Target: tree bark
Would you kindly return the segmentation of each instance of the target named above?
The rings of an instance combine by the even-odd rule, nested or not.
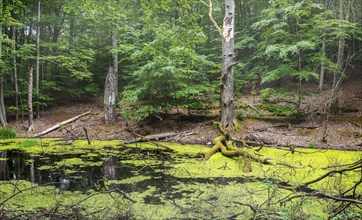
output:
[[[7,123],[5,107],[4,100],[4,82],[2,73],[0,73],[0,118],[1,126],[5,126],[9,125]]]
[[[5,109],[4,101],[3,90],[3,84],[4,82],[3,77],[3,73],[1,68],[0,71],[0,120],[1,126],[7,126],[6,114]],[[3,39],[2,30],[2,26],[0,23],[0,61],[2,58],[2,43]],[[2,17],[2,8],[0,8],[0,14]],[[2,0],[0,0],[0,3],[2,3]]]
[[[234,0],[225,0],[225,15],[223,23],[222,40],[223,45],[222,54],[222,60],[221,83],[221,121],[224,127],[226,128],[235,126],[234,119],[235,121],[234,102],[234,98],[233,75],[233,71],[234,45],[234,10],[235,12]]]
[[[32,89],[33,91],[33,69],[31,66],[29,73],[28,90],[28,110],[29,114],[28,119],[28,131],[32,131],[34,130],[33,119],[33,101],[32,103],[33,94]]]
[[[218,135],[213,141],[214,146],[207,151],[203,153],[204,155],[204,159],[207,160],[215,153],[220,150],[222,154],[223,155],[227,157],[242,156],[244,160],[244,163],[243,172],[248,173],[252,171],[252,161],[258,162],[259,163],[272,165],[273,164],[270,160],[270,158],[264,158],[260,156],[254,156],[249,153],[245,150],[237,147],[233,141],[232,140],[228,140],[228,137],[224,135]]]
[[[105,87],[104,98],[104,106],[105,124],[108,126],[114,125],[116,122],[116,104],[118,93],[118,55],[116,52],[112,54],[112,62],[106,77]],[[112,48],[116,48],[117,46],[117,40],[116,38],[113,34],[111,37],[112,44]]]
[[[319,82],[318,91],[321,92],[323,91],[324,80],[325,78],[325,63],[323,60],[321,63],[320,77]],[[322,54],[323,58],[326,58],[326,43],[327,39],[326,34],[327,34],[325,30],[323,31],[322,40]],[[328,10],[329,10],[330,6],[330,4],[329,0],[325,0],[324,3],[325,9]]]
[[[35,87],[36,85],[36,91],[38,99],[39,99],[39,79],[40,78],[39,75],[40,75],[39,72],[40,67],[39,67],[40,49],[40,14],[40,10],[41,0],[38,0],[38,6],[37,11],[38,9],[37,22],[37,33],[36,48],[37,52],[36,63],[36,82]],[[37,105],[36,108],[36,112],[37,118],[40,118],[40,112],[39,105]]]
[[[337,64],[339,68],[339,72],[334,73],[334,77],[333,81],[331,107],[330,107],[332,112],[338,112],[339,104],[339,98],[340,88],[343,78],[343,66],[344,60],[345,40],[341,37],[340,37],[338,45]],[[340,20],[344,20],[344,0],[340,0],[339,5],[339,18]]]
[[[318,91],[321,92],[323,91],[324,80],[325,76],[325,62],[323,61],[322,60],[321,65],[320,75]],[[325,32],[322,38],[322,55],[324,59],[326,56],[326,39]]]
[[[122,142],[122,144],[128,144],[140,142],[151,141],[155,140],[159,141],[159,140],[173,137],[179,134],[174,132],[170,132],[168,133],[164,133],[152,135],[143,136],[139,135],[136,135],[140,137],[139,138],[135,138],[137,139]]]
[[[15,108],[16,106],[15,119],[18,120],[19,118],[19,92],[18,77],[17,60],[15,55],[13,55],[13,67],[14,75],[15,93]],[[12,32],[12,38],[14,42],[13,47],[14,54],[16,51],[16,29],[17,28],[13,27]]]

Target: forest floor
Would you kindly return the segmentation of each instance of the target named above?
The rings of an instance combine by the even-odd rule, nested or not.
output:
[[[260,100],[259,96],[251,95],[243,95],[240,99],[244,104],[238,106],[247,106],[248,110],[238,107],[235,111],[244,111],[245,118],[240,121],[240,130],[231,135],[236,138],[255,141],[271,145],[334,149],[355,150],[362,150],[362,101],[361,76],[356,80],[350,80],[344,84],[340,98],[341,112],[330,117],[327,129],[326,141],[322,143],[324,117],[319,114],[329,97],[329,89],[321,93],[313,92],[302,101],[302,108],[314,113],[297,123],[293,117],[271,116],[256,116],[248,113]],[[28,123],[26,118],[16,121],[10,119],[9,126],[17,131],[18,137],[31,137],[35,133],[40,132],[58,123],[90,110],[90,114],[57,130],[43,136],[44,137],[60,137],[70,139],[78,139],[85,138],[84,127],[88,130],[90,139],[108,140],[112,139],[131,140],[135,138],[135,134],[146,135],[173,132],[181,133],[190,131],[195,132],[177,136],[165,141],[170,141],[191,144],[206,144],[211,145],[214,138],[218,135],[218,131],[213,125],[213,121],[217,121],[218,110],[212,110],[202,114],[189,116],[182,114],[173,114],[167,115],[161,120],[150,120],[141,122],[133,121],[127,121],[119,117],[116,125],[108,127],[104,125],[103,113],[100,101],[91,103],[81,103],[64,106],[55,106],[41,112],[41,118],[34,121],[35,131],[31,133],[27,132]],[[315,90],[315,86],[309,90]]]

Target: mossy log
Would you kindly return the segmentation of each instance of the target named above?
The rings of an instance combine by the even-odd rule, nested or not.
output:
[[[205,160],[208,160],[213,154],[219,150],[220,150],[223,156],[230,157],[239,156],[243,157],[244,161],[244,163],[243,172],[247,173],[252,171],[252,161],[258,162],[260,163],[272,165],[273,163],[269,161],[271,159],[269,158],[263,158],[260,156],[255,156],[250,154],[250,153],[243,149],[237,147],[234,141],[230,140],[229,139],[228,135],[220,134],[222,135],[217,136],[213,141],[214,146],[211,148],[206,152],[204,152],[204,156]]]

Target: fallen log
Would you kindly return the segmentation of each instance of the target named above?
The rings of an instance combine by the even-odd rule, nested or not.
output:
[[[133,132],[130,132],[137,136],[139,137],[133,140],[125,141],[121,144],[129,144],[139,142],[143,142],[155,140],[157,141],[163,139],[170,138],[175,136],[179,134],[174,132],[173,132],[157,134],[144,136],[137,134]]]
[[[91,111],[88,111],[86,112],[74,117],[67,120],[59,123],[41,132],[34,135],[32,136],[35,137],[39,137],[49,133],[60,128],[61,127],[65,125],[75,121],[82,117],[91,113]]]
[[[160,146],[171,152],[173,152],[173,150],[167,146],[163,145],[163,144],[152,141],[154,140],[158,141],[158,140],[170,137],[177,135],[178,134],[174,132],[158,134],[153,135],[143,136],[134,132],[130,130],[127,131],[131,133],[134,135],[140,137],[135,139],[136,140],[125,141],[119,144],[121,146],[125,146],[125,144],[128,144],[140,142],[146,142],[146,141],[151,143],[158,147]]]

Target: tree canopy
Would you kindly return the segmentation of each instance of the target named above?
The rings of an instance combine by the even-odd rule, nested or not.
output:
[[[214,1],[210,11],[209,2],[198,0],[185,0],[179,1],[163,0],[153,1],[131,0],[109,0],[105,1],[89,0],[41,0],[40,22],[37,22],[37,9],[38,5],[36,1],[4,0],[0,2],[0,43],[1,47],[0,74],[3,93],[1,99],[3,116],[27,109],[27,84],[28,70],[35,65],[36,54],[36,38],[38,24],[40,31],[39,66],[40,76],[40,91],[35,93],[34,106],[45,106],[74,101],[86,101],[102,96],[106,74],[111,62],[111,54],[118,53],[119,104],[118,110],[124,117],[142,120],[151,117],[162,118],[163,114],[179,109],[184,109],[190,112],[213,108],[219,99],[222,61],[220,34],[207,14],[212,13],[215,22],[220,24],[224,16],[224,1]],[[342,1],[342,10],[338,1],[318,0],[295,0],[291,1],[279,0],[268,1],[244,0],[235,2],[235,24],[234,83],[236,95],[240,96],[245,88],[261,85],[267,89],[271,83],[276,83],[289,78],[298,86],[297,103],[293,108],[297,114],[301,112],[298,102],[302,99],[302,82],[318,79],[322,63],[328,74],[337,73],[345,78],[347,66],[361,61],[361,12],[356,9],[361,8],[361,1]],[[337,63],[338,43],[344,41],[343,61]],[[113,35],[118,41],[117,47],[112,47],[110,42]],[[341,9],[344,16],[340,17]]]

